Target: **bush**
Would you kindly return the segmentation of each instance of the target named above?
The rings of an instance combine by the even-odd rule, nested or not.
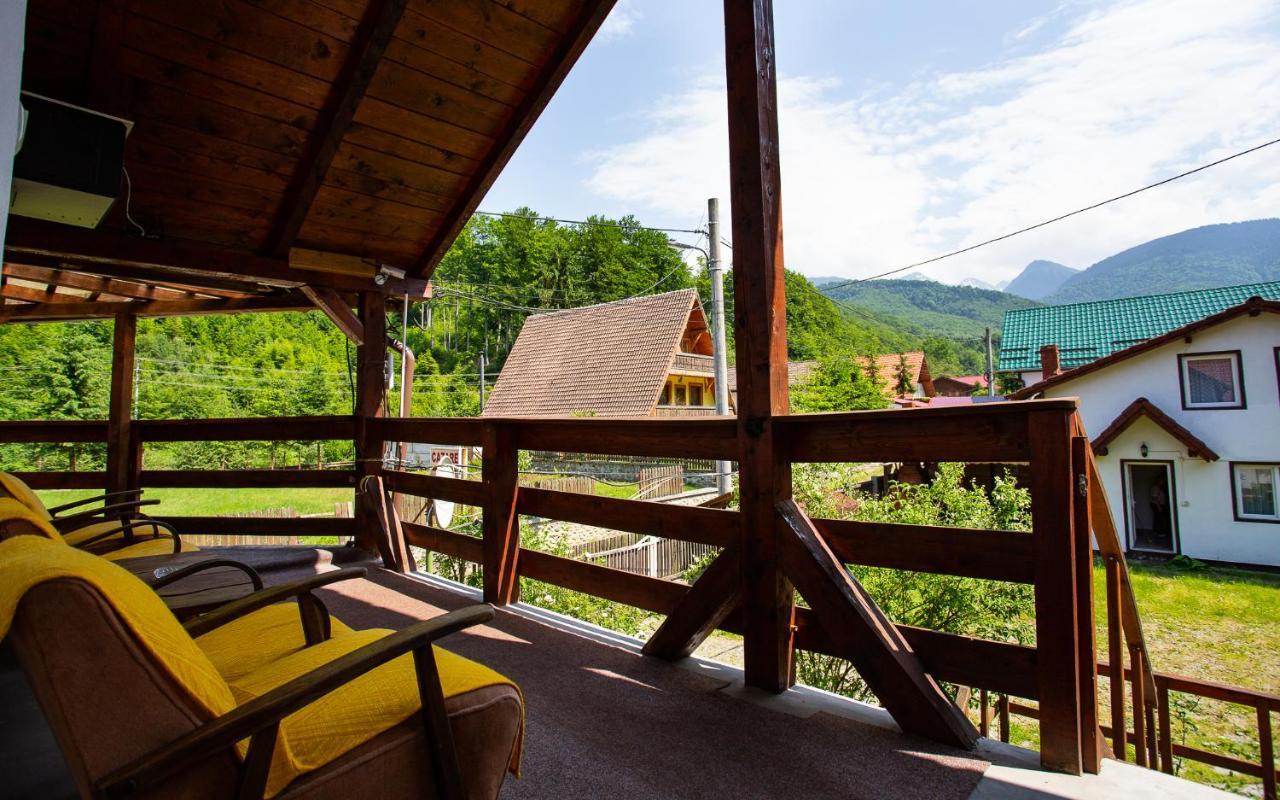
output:
[[[941,464],[932,483],[925,485],[894,483],[882,499],[859,492],[857,468],[844,465],[797,465],[794,475],[796,496],[811,516],[897,523],[1023,531],[1030,531],[1030,492],[1017,486],[1008,474],[998,477],[990,494],[975,484],[964,486],[961,464]],[[1028,643],[1034,640],[1033,589],[1028,585],[870,567],[853,567],[851,572],[895,623],[997,640]],[[797,673],[802,683],[860,699],[871,699],[868,689],[851,666],[842,659],[806,652],[797,652]]]

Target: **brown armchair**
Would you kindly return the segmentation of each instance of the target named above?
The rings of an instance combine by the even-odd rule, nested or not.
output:
[[[283,798],[429,797],[454,798],[496,798],[522,731],[523,702],[511,683],[497,683],[444,697],[432,643],[443,637],[493,618],[491,607],[474,605],[377,638],[257,696],[239,697],[237,706],[213,716],[187,685],[174,677],[116,607],[121,599],[108,597],[93,581],[62,576],[28,588],[16,610],[9,637],[66,757],[82,797],[263,797],[283,719],[404,655],[411,654],[421,710],[325,763],[296,776],[273,796]],[[293,590],[278,587],[187,624],[186,633],[197,637],[283,598]],[[241,759],[235,744],[249,739],[248,751]]]

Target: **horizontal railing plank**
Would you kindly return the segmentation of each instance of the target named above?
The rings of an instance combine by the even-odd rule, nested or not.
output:
[[[152,488],[250,488],[355,487],[356,473],[349,470],[329,470],[301,469],[295,470],[245,469],[241,470],[143,470],[140,475],[140,486]]]
[[[792,415],[774,418],[775,435],[787,459],[793,462],[896,462],[901,461],[1026,462],[1030,456],[1026,434],[1027,416],[1030,412],[1052,410],[1068,415],[1076,408],[1073,399],[982,404],[970,406]]]
[[[310,416],[251,418],[231,418],[184,420],[141,420],[133,423],[139,439],[144,442],[229,441],[285,441],[340,440],[353,439],[356,425],[354,417],[343,415]]]
[[[1030,533],[813,518],[813,523],[824,536],[835,554],[846,563],[1023,583],[1035,583],[1034,538]]]
[[[382,470],[382,475],[385,486],[392,491],[425,498],[445,500],[473,506],[482,506],[485,500],[485,485],[479,481],[474,481],[412,473],[399,470]]]
[[[402,524],[406,541],[411,545],[421,547],[448,556],[478,563],[483,562],[483,541],[479,538],[430,526],[406,522]]]
[[[175,526],[182,535],[207,535],[282,536],[336,536],[343,537],[354,536],[356,532],[356,521],[351,518],[319,517],[251,517],[223,516],[156,516],[159,520]]]
[[[85,489],[97,489],[105,491],[106,481],[106,473],[93,471],[85,472],[58,471],[60,472],[18,472],[12,473],[33,489],[40,490]]]
[[[671,581],[631,573],[533,550],[522,548],[517,561],[520,576],[541,581],[663,614],[669,614],[688,590],[688,586]]]
[[[35,420],[31,421],[0,421],[0,443],[52,443],[105,442],[107,438],[107,422],[103,420],[62,420],[46,421]]]
[[[647,418],[625,419],[576,418],[572,419],[513,419],[489,420],[513,426],[518,447],[527,450],[636,456],[733,460],[737,458],[736,420],[732,418],[657,419]]]
[[[409,442],[454,446],[480,446],[484,420],[479,418],[406,418],[384,417],[366,420],[371,433],[384,441]]]
[[[898,624],[900,630],[926,670],[934,679],[1031,699],[1038,698],[1036,675],[1036,651],[1033,647],[941,632]],[[796,608],[796,648],[848,659],[850,654],[837,651],[810,608]]]
[[[738,537],[738,512],[676,505],[648,501],[630,500],[551,490],[522,487],[518,492],[517,509],[519,513],[561,521],[723,547],[736,542]]]

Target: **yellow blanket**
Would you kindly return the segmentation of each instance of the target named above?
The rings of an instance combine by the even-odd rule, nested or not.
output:
[[[212,719],[335,658],[385,636],[389,631],[343,632],[326,642],[290,654],[228,683],[205,654],[153,591],[129,572],[105,560],[48,538],[22,535],[0,543],[0,638],[7,634],[25,591],[48,580],[76,578],[97,589],[159,666],[172,677],[177,687]],[[421,707],[410,655],[383,665],[285,718],[281,724],[265,797],[273,797],[297,777],[335,759],[408,718]],[[436,647],[436,656],[446,697],[510,681],[488,668]],[[517,770],[521,748],[518,743],[511,766]],[[248,741],[237,745],[242,758],[247,751]]]
[[[19,518],[30,522],[33,533],[37,532],[50,539],[74,546],[74,533],[63,537],[47,519],[17,499],[0,497],[0,520]],[[98,555],[111,561],[160,555],[173,554],[173,539],[167,538],[143,539],[135,543]],[[106,530],[119,526],[117,522],[103,522],[90,527]],[[182,552],[190,552],[199,550],[194,546],[183,543]],[[149,530],[144,528],[140,534],[147,535]]]

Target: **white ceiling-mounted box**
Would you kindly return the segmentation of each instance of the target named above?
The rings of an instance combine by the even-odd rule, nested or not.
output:
[[[123,163],[125,141],[132,128],[132,122],[24,91],[20,100],[27,115],[23,137],[14,161],[10,212],[16,215],[91,228],[98,225],[119,196]]]

